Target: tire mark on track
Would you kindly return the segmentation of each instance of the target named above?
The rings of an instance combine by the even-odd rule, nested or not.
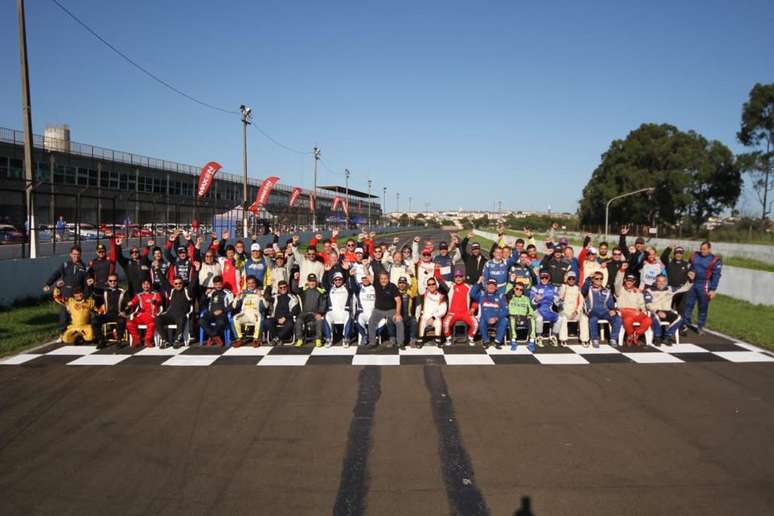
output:
[[[455,413],[452,400],[449,394],[443,373],[442,368],[438,366],[424,366],[424,373],[425,383],[431,398],[432,414],[438,433],[441,468],[449,502],[451,514],[480,516],[489,515],[490,512],[480,490],[475,483],[474,473],[470,457],[465,449]]]
[[[358,397],[353,409],[353,416],[350,426],[346,453],[343,461],[340,484],[333,510],[334,516],[353,515],[362,515],[365,511],[369,486],[369,479],[367,467],[368,456],[371,448],[371,441],[374,415],[377,402],[381,395],[381,368],[376,366],[369,366],[361,370],[358,379]]]

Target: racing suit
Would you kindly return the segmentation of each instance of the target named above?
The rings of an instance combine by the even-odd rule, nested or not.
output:
[[[660,274],[666,274],[663,264],[658,261],[652,262],[645,260],[640,269],[640,288],[644,289],[655,285],[656,277]]]
[[[553,306],[559,302],[559,288],[551,283],[544,285],[541,283],[531,288],[529,296],[536,309],[536,323],[537,329],[536,333],[540,336],[543,334],[544,324],[546,321],[552,325],[552,335],[558,335],[560,327],[559,314],[553,310]]]
[[[116,332],[114,335],[115,340],[123,339],[126,323],[125,316],[120,315],[125,310],[126,298],[124,289],[116,287],[107,287],[102,293],[102,303],[100,309],[100,313],[97,317],[95,323],[95,333],[103,338],[101,329],[104,324],[111,323],[116,323]]]
[[[273,297],[271,311],[269,316],[266,321],[267,330],[271,339],[286,340],[292,335],[294,328],[294,319],[298,314],[300,310],[300,299],[296,295],[287,293],[283,294],[276,293]]]
[[[249,325],[253,326],[253,331],[252,338],[257,341],[260,340],[261,334],[262,319],[265,303],[263,296],[260,290],[244,289],[239,295],[234,298],[233,305],[235,315],[233,317],[234,327],[236,334],[240,340],[243,336],[243,327]]]
[[[424,295],[428,279],[435,276],[437,266],[435,262],[421,260],[416,264],[417,272],[416,274],[417,280],[418,295]]]
[[[361,285],[357,288],[356,295],[357,315],[356,326],[360,339],[360,343],[368,343],[368,335],[367,326],[375,305],[375,287],[371,284],[367,286]]]
[[[95,297],[95,303],[99,304],[103,301],[102,294],[107,287],[107,279],[109,275],[115,271],[115,262],[106,257],[104,258],[95,258],[89,262],[87,269],[87,273],[94,281],[93,290]]]
[[[536,312],[528,296],[524,295],[515,295],[511,288],[506,296],[508,299],[508,311],[510,324],[511,340],[516,342],[518,333],[517,329],[521,326],[526,326],[528,334],[528,341],[534,341],[536,336]]]
[[[346,343],[350,337],[352,328],[352,312],[353,296],[349,286],[345,282],[340,286],[331,285],[328,291],[328,297],[327,306],[328,310],[325,314],[323,332],[326,339],[330,342],[333,338],[335,325],[343,325],[342,337]]]
[[[485,285],[489,279],[495,279],[497,282],[497,290],[499,294],[504,294],[508,278],[508,271],[510,264],[505,260],[498,261],[494,259],[491,259],[485,263],[482,274],[483,282]]]
[[[60,297],[65,301],[72,296],[72,290],[77,286],[86,292],[87,269],[81,261],[75,262],[68,260],[55,270],[53,274],[48,279],[45,284],[50,287],[60,280],[64,283],[60,290]],[[64,333],[68,325],[69,317],[65,304],[60,303],[59,324],[60,333]]]
[[[424,337],[427,325],[431,325],[434,329],[434,338],[438,339],[442,335],[441,330],[443,318],[447,310],[446,296],[438,290],[434,293],[428,290],[422,297],[421,304],[418,304],[416,309],[418,324],[418,334],[420,338]]]
[[[576,285],[563,284],[559,290],[559,297],[561,301],[561,310],[559,316],[560,323],[559,332],[559,341],[566,341],[568,338],[568,322],[578,322],[579,340],[582,342],[588,342],[589,338],[589,333],[588,320],[583,311],[583,298],[580,287]]]
[[[495,337],[495,341],[501,344],[504,342],[508,323],[508,304],[503,293],[496,291],[492,294],[481,289],[478,284],[473,286],[470,297],[478,303],[480,315],[479,326],[479,331],[482,341],[485,346],[489,344],[490,340],[488,332],[490,325],[494,325],[496,330]],[[494,324],[488,321],[493,318],[495,319]]]
[[[219,257],[219,261],[222,267],[223,287],[228,290],[234,295],[238,295],[241,289],[242,281],[242,271],[237,262],[237,258],[235,257],[230,259],[225,257]]]
[[[301,309],[295,323],[295,333],[297,341],[304,339],[304,326],[309,321],[314,321],[315,327],[315,339],[319,341],[322,337],[322,319],[319,320],[314,316],[318,314],[324,316],[326,309],[326,295],[325,290],[319,287],[313,288],[304,287],[301,291],[299,295],[301,302]]]
[[[242,276],[245,282],[248,276],[254,276],[257,281],[258,288],[262,290],[267,283],[268,277],[267,273],[268,267],[266,258],[262,256],[259,260],[254,260],[250,255],[244,263],[242,270]]]
[[[663,290],[658,289],[655,285],[645,290],[644,295],[646,308],[650,311],[652,324],[651,327],[655,338],[668,337],[673,337],[680,326],[681,322],[680,313],[672,308],[674,296],[681,294],[688,291],[692,288],[692,282],[687,282],[678,288],[667,285]],[[659,312],[664,314],[663,318],[659,317]],[[666,329],[661,323],[667,323]]]
[[[646,311],[644,295],[636,286],[628,289],[623,286],[624,272],[620,270],[615,279],[615,287],[616,297],[621,314],[622,319],[625,332],[633,340],[644,334],[651,325],[651,320]],[[634,323],[639,323],[639,327],[635,328]]]
[[[509,268],[509,284],[512,285],[519,284],[523,286],[525,292],[528,292],[533,285],[537,284],[537,279],[531,267],[517,262]]]
[[[444,255],[439,254],[434,257],[433,262],[437,265],[435,273],[435,276],[446,289],[453,282],[454,265],[454,261],[451,254]]]
[[[173,289],[166,294],[167,301],[166,309],[157,316],[155,320],[155,326],[166,342],[168,339],[167,325],[176,325],[173,340],[178,343],[182,343],[186,321],[192,309],[192,300],[187,288]]]
[[[684,311],[682,316],[683,320],[682,325],[690,324],[694,305],[698,303],[698,327],[703,328],[706,322],[709,304],[709,293],[717,290],[721,275],[721,271],[722,263],[719,257],[710,254],[703,256],[696,251],[691,258],[691,264],[692,268],[695,273],[695,279],[691,289],[688,292]]]
[[[133,340],[132,346],[139,347],[141,340],[139,329],[140,324],[146,326],[145,339],[145,343],[146,347],[152,347],[155,328],[155,317],[159,312],[162,302],[160,294],[154,291],[144,292],[144,291],[135,295],[129,303],[128,310],[137,309],[127,322],[127,329]]]
[[[606,321],[611,325],[609,339],[614,340],[619,335],[621,327],[621,319],[619,315],[610,315],[610,311],[615,309],[615,302],[610,289],[603,287],[596,288],[591,285],[591,277],[588,276],[581,289],[581,293],[584,299],[584,311],[587,318],[591,340],[597,342],[599,341],[599,321]]]
[[[446,337],[450,337],[452,333],[454,326],[459,320],[467,325],[468,332],[468,336],[472,337],[476,335],[478,328],[478,323],[474,316],[470,314],[471,306],[470,292],[472,287],[464,283],[453,283],[448,294],[448,311],[446,315],[443,319],[443,332]]]
[[[215,289],[206,294],[204,300],[204,304],[205,312],[201,318],[201,326],[207,338],[221,337],[228,325],[228,312],[234,298],[232,293],[224,288],[219,289]]]
[[[64,300],[59,289],[54,289],[54,300],[65,308],[69,314],[70,322],[62,334],[62,342],[66,344],[75,344],[79,336],[86,342],[92,342],[95,336],[91,322],[91,315],[95,308],[94,300],[90,297],[85,297],[79,301],[72,297]]]
[[[415,342],[417,337],[417,321],[415,317],[415,296],[413,292],[415,285],[410,289],[400,291],[401,299],[401,311],[402,323],[404,326],[404,338],[406,335],[411,343]],[[394,328],[395,322],[388,319],[388,330],[390,335],[396,334],[396,329]],[[398,345],[403,345],[405,342],[399,342]]]

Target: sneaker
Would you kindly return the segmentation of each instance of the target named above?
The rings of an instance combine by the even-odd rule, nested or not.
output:
[[[343,347],[345,348],[349,348],[350,344],[350,340],[345,338],[342,343]]]
[[[295,345],[296,348],[298,348],[302,347],[304,343],[303,340],[304,339],[297,339]]]
[[[538,347],[542,348],[545,346],[543,342],[543,337],[538,337],[536,341]]]
[[[590,343],[589,341],[581,341],[581,345],[584,347],[589,347]]]
[[[224,343],[221,337],[217,336],[213,338],[213,345],[220,347],[224,347]]]
[[[438,347],[442,346],[443,341],[442,340],[441,338],[434,338],[434,344]]]
[[[560,340],[559,343],[561,347],[566,347],[567,345],[567,340]]]
[[[315,347],[321,347],[322,345],[322,340],[320,339],[315,339]]]
[[[512,351],[516,351],[518,346],[518,342],[516,340],[512,340],[511,342],[510,349]]]
[[[447,346],[451,346],[452,344],[452,339],[451,337],[447,337],[445,341],[445,345]]]
[[[475,340],[473,336],[468,336],[469,347],[470,346],[475,346]]]
[[[494,345],[496,349],[502,349],[502,343],[498,342],[500,341],[495,341]]]
[[[243,340],[240,338],[236,338],[232,343],[233,347],[237,348],[242,346]]]
[[[668,336],[662,340],[663,344],[667,346],[672,346],[675,342],[674,338],[670,336]]]
[[[183,344],[182,340],[177,340],[173,343],[173,347],[174,349],[178,349],[183,346]]]
[[[697,335],[701,336],[704,335],[705,331],[704,333],[703,327],[697,325],[696,330]]]
[[[485,350],[486,349],[490,346],[490,342],[484,341],[482,341],[482,346]]]
[[[556,336],[552,335],[549,338],[552,346],[554,347],[558,347],[558,340]]]
[[[329,348],[333,346],[333,340],[331,339],[325,341],[325,347]]]
[[[598,348],[600,344],[599,340],[595,339],[591,341],[591,345],[595,348]]]
[[[274,337],[270,342],[271,346],[275,347],[281,344],[281,342],[279,338],[278,337]]]
[[[417,343],[416,339],[412,338],[409,341],[409,345],[411,348],[415,348],[417,347]]]
[[[393,348],[395,345],[395,340],[393,339],[388,339],[386,343],[386,347],[389,348]]]
[[[684,326],[679,329],[680,336],[687,336],[687,331],[688,333],[687,327]]]
[[[536,351],[536,345],[534,340],[530,340],[527,345],[528,350],[533,353]]]
[[[379,345],[378,341],[375,342],[370,344],[366,344],[365,347],[369,349],[374,349],[379,347]]]
[[[618,343],[615,339],[611,338],[608,340],[608,344],[612,347],[618,347]]]

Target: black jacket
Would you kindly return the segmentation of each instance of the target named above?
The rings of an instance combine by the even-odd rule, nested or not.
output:
[[[327,298],[325,290],[321,288],[308,288],[304,287],[299,294],[301,301],[301,313],[316,313],[322,315],[327,311]]]
[[[482,274],[484,266],[487,260],[481,252],[477,257],[468,253],[468,239],[466,236],[461,242],[460,249],[463,262],[465,266],[465,279],[466,283],[471,284],[477,283]]]
[[[135,260],[126,258],[122,252],[121,246],[116,246],[116,258],[118,262],[124,270],[127,279],[128,287],[128,293],[130,297],[135,294],[142,291],[142,283],[145,279],[149,279],[149,270],[145,256]]]
[[[125,290],[117,287],[106,287],[102,294],[106,314],[116,315],[125,310],[129,300],[128,296],[125,295]]]
[[[76,287],[86,290],[86,280],[88,276],[88,272],[86,267],[81,261],[74,263],[70,260],[62,263],[47,280],[46,285],[50,287],[59,280],[63,281],[64,285],[61,289],[61,294],[64,300],[72,296],[72,290]]]
[[[691,268],[691,263],[687,260],[679,260],[674,258],[670,259],[672,249],[668,247],[662,252],[661,259],[666,268],[669,286],[674,287],[681,287],[688,279],[687,274]]]

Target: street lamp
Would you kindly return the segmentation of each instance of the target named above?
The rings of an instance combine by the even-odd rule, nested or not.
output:
[[[251,122],[251,108],[244,105],[240,106],[241,119],[243,126],[243,201],[242,220],[243,238],[247,239],[248,237],[247,216],[249,203],[248,196],[247,154],[247,127]]]
[[[316,220],[316,214],[318,207],[317,191],[318,169],[318,162],[320,158],[320,154],[321,152],[319,148],[315,146],[313,149],[314,159],[315,159],[314,164],[314,208],[312,214],[312,229],[315,233],[317,231]]]
[[[386,223],[386,200],[387,186],[383,187],[383,194],[382,215],[382,225],[384,226]]]
[[[651,193],[655,191],[655,187],[648,187],[642,189],[622,194],[618,196],[612,198],[606,203],[605,216],[605,234],[604,238],[607,239],[608,231],[609,209],[611,203],[616,200],[626,197],[641,193],[647,192]]]
[[[345,173],[346,183],[345,187],[346,191],[345,197],[346,197],[345,226],[346,229],[349,229],[349,206],[350,208],[349,199],[349,190],[348,186],[350,175],[349,169],[345,169]]]
[[[368,223],[367,225],[368,227],[369,232],[371,228],[371,206],[372,202],[371,198],[372,180],[368,178]]]

